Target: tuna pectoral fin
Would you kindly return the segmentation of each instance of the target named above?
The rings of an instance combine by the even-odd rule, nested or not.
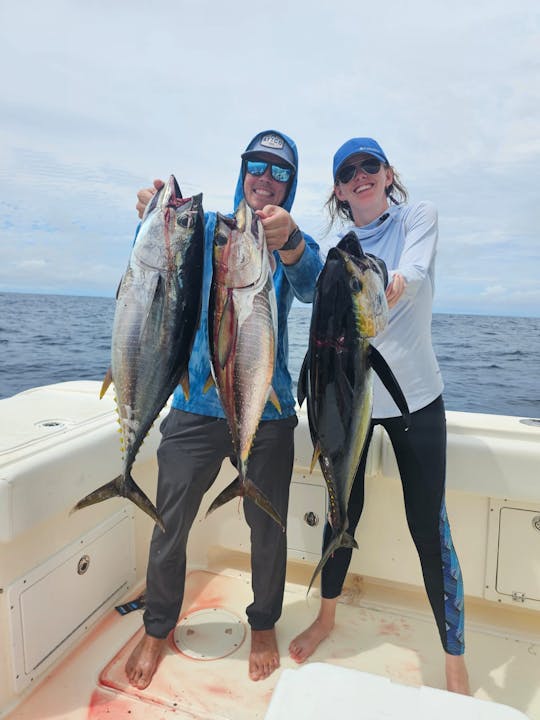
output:
[[[410,411],[405,397],[395,376],[383,357],[374,346],[369,345],[369,360],[372,367],[381,380],[399,409],[403,417],[406,428],[410,427]]]
[[[300,407],[302,406],[303,402],[307,395],[308,385],[308,369],[310,360],[309,355],[309,349],[304,358],[301,369],[299,375],[298,383],[297,388],[297,399]]]
[[[130,476],[127,477],[127,482],[123,482],[123,476],[119,475],[113,480],[90,493],[82,499],[72,508],[71,513],[75,511],[113,497],[126,497],[152,518],[164,533],[165,527],[153,504]]]
[[[255,484],[247,478],[242,484],[239,475],[233,482],[224,489],[212,503],[207,511],[206,516],[235,497],[248,497],[259,507],[263,510],[285,531],[285,527],[281,519],[273,507],[271,503]]]
[[[218,330],[217,347],[217,354],[219,365],[223,369],[227,363],[230,353],[236,344],[237,332],[237,319],[232,295],[229,291],[224,307]]]
[[[109,367],[103,380],[102,386],[100,392],[100,399],[102,399],[110,385],[111,385],[112,379],[112,369]]]
[[[307,593],[308,595],[315,579],[320,572],[327,561],[335,551],[341,548],[351,548],[358,549],[358,545],[353,536],[346,532],[341,532],[332,539],[317,566],[313,574],[308,587]]]

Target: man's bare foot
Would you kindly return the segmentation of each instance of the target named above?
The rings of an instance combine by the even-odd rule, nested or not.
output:
[[[149,685],[155,673],[165,645],[166,639],[158,638],[145,634],[132,652],[125,666],[125,671],[130,684],[139,689],[144,689]]]
[[[446,679],[448,691],[470,696],[471,695],[468,674],[463,655],[454,655],[446,654]]]
[[[318,646],[331,632],[334,626],[334,620],[323,618],[319,616],[307,629],[292,640],[289,646],[289,655],[296,663],[301,663],[311,656]]]
[[[280,665],[280,659],[276,637],[275,628],[259,631],[251,629],[251,647],[249,659],[249,677],[255,681],[265,679],[271,675]]]

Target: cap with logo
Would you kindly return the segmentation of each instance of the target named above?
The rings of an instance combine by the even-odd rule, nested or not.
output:
[[[275,132],[264,132],[256,135],[247,147],[245,152],[240,156],[244,159],[249,159],[263,153],[268,153],[283,161],[296,172],[295,156],[293,150],[282,136]]]
[[[374,139],[367,137],[361,137],[359,138],[353,138],[344,143],[335,153],[333,161],[333,174],[335,179],[340,168],[351,156],[364,153],[375,157],[383,163],[389,165],[388,160],[382,148]]]

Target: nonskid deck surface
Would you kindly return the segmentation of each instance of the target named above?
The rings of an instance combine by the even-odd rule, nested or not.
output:
[[[141,611],[121,617],[113,611],[100,623],[86,640],[15,710],[7,716],[9,720],[78,719],[101,720],[128,717],[132,720],[175,719],[236,720],[263,718],[282,669],[298,667],[287,655],[289,641],[314,618],[318,607],[317,596],[306,600],[305,587],[288,583],[283,614],[277,626],[278,643],[281,651],[281,668],[265,681],[253,682],[248,677],[249,629],[245,623],[245,608],[252,600],[250,573],[238,571],[216,573],[198,570],[188,574],[184,607],[176,631],[168,639],[165,653],[150,686],[141,692],[130,686],[124,672],[125,661],[143,633]],[[397,683],[444,688],[443,658],[432,617],[422,612],[370,606],[369,598],[361,598],[358,604],[339,603],[336,627],[331,637],[321,644],[309,661],[328,663],[385,676]],[[509,705],[525,713],[533,720],[540,720],[540,645],[525,637],[487,631],[474,623],[467,627],[467,656],[472,690],[475,697]]]

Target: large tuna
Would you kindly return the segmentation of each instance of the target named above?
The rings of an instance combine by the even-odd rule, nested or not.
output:
[[[131,477],[131,469],[144,438],[177,385],[181,382],[185,393],[189,395],[188,363],[200,313],[204,243],[204,219],[201,194],[184,200],[173,174],[164,187],[156,193],[147,207],[124,275],[118,290],[112,336],[112,359],[110,376],[105,379],[101,395],[105,392],[112,376],[116,393],[123,452],[123,474],[78,501],[75,510],[114,496],[127,497],[148,514],[164,529],[155,507]]]
[[[279,403],[272,389],[272,380],[276,356],[277,312],[272,269],[272,259],[268,252],[261,222],[243,200],[233,218],[218,214],[214,237],[213,260],[213,273],[209,309],[209,338],[212,373],[231,433],[239,477],[221,493],[211,505],[209,513],[235,496],[247,496],[268,513],[283,527],[283,522],[267,499],[248,476],[248,458],[264,407],[269,396],[279,410]]]
[[[389,367],[370,341],[387,325],[388,309],[385,296],[386,268],[380,259],[364,254],[354,233],[349,233],[329,253],[318,280],[314,299],[308,349],[300,374],[297,399],[301,405],[306,397],[310,431],[314,448],[312,468],[318,458],[327,487],[329,503],[329,521],[332,528],[332,538],[313,575],[309,588],[329,557],[338,547],[357,547],[356,541],[347,532],[347,511],[350,493],[367,437],[371,420],[373,387],[372,368],[378,373],[404,415],[408,417],[407,403]]]

